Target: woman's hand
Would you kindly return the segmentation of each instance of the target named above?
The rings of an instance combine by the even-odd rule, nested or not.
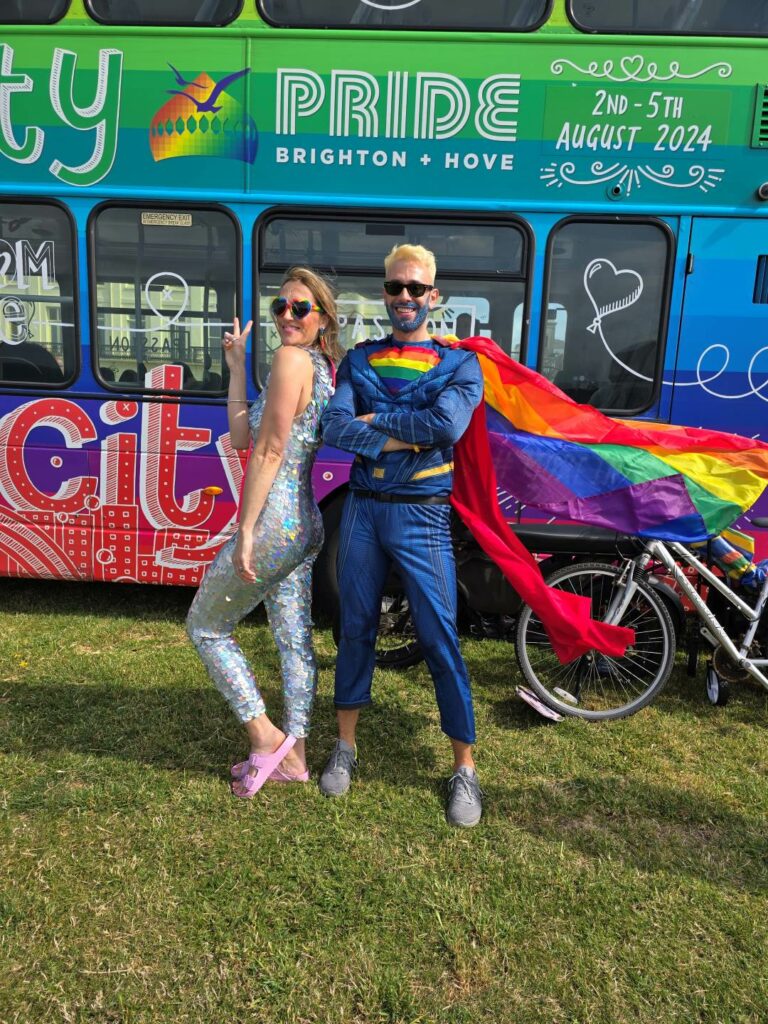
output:
[[[236,575],[245,582],[256,583],[256,575],[252,565],[252,537],[239,530],[235,546],[232,557],[232,560]]]
[[[239,319],[235,316],[233,324],[233,331],[224,333],[222,345],[226,363],[230,371],[245,367],[245,348],[247,338],[251,330],[253,321],[249,321],[241,331]]]

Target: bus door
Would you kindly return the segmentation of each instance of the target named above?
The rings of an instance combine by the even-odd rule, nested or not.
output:
[[[671,422],[714,428],[768,440],[768,231],[764,220],[731,218],[697,218],[693,221],[679,348],[672,399]]]

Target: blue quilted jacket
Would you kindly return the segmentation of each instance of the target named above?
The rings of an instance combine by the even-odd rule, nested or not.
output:
[[[474,409],[483,398],[483,382],[478,360],[474,353],[449,348],[431,341],[418,342],[419,347],[430,347],[440,355],[440,362],[393,395],[368,360],[370,346],[381,346],[381,341],[361,343],[347,354],[338,371],[336,390],[322,417],[321,423],[324,443],[355,454],[350,481],[351,488],[391,493],[420,495],[449,494],[452,488],[453,445],[466,430]],[[420,447],[420,451],[381,452],[389,436]],[[370,425],[355,418],[366,413],[375,413]],[[385,340],[388,345],[398,345],[391,337]]]

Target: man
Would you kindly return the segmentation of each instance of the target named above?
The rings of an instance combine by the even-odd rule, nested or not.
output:
[[[347,355],[339,370],[336,391],[322,418],[324,442],[355,454],[341,528],[338,569],[341,598],[341,622],[335,688],[339,737],[319,783],[327,797],[345,794],[357,766],[355,736],[360,709],[370,703],[381,596],[391,561],[398,568],[435,689],[442,727],[453,747],[454,772],[448,784],[447,821],[464,828],[477,824],[482,814],[482,797],[471,752],[476,733],[468,673],[460,653],[456,625],[456,578],[450,528],[453,444],[460,438],[483,395],[483,381],[475,354],[446,347],[430,338],[426,318],[439,299],[434,255],[422,246],[396,245],[385,260],[384,302],[394,330],[385,340],[364,342]]]

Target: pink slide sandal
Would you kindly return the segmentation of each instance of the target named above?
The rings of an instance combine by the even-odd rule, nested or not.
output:
[[[251,799],[267,780],[296,742],[296,737],[289,734],[276,750],[269,754],[262,755],[251,754],[245,763],[246,771],[238,780],[243,788],[241,792],[232,791],[235,796],[242,799]],[[256,767],[256,775],[249,775],[250,769]],[[238,765],[233,767],[232,772],[236,768],[241,767]]]
[[[269,782],[286,783],[290,783],[294,782],[305,783],[309,781],[309,770],[307,769],[297,774],[291,774],[283,770],[282,766],[278,765],[272,772],[269,777]]]
[[[295,775],[287,773],[279,764],[270,774],[268,781],[282,783],[297,782],[304,783],[309,781],[309,770],[307,769]],[[234,780],[241,780],[248,772],[250,763],[246,760],[235,764],[231,768],[231,775]]]
[[[297,782],[304,783],[309,781],[309,770],[307,769],[297,774],[291,774],[283,770],[280,763],[273,770],[269,776],[269,781],[283,783]],[[230,772],[233,779],[238,780],[242,780],[247,774],[249,770],[249,761],[245,760],[232,765]]]

